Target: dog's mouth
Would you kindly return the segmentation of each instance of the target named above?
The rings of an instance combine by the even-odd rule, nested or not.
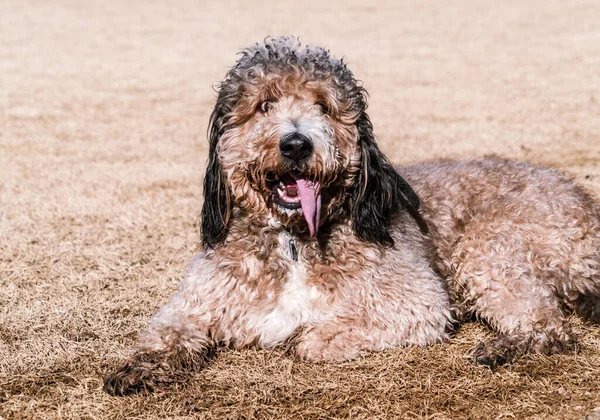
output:
[[[305,175],[297,172],[290,172],[282,174],[277,174],[271,173],[266,176],[269,181],[269,188],[272,193],[273,204],[288,210],[301,210],[302,213],[308,225],[311,236],[315,236],[318,232],[321,207],[321,194],[319,182],[308,179]]]

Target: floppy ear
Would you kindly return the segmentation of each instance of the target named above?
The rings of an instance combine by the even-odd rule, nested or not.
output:
[[[402,207],[413,213],[417,212],[419,205],[419,198],[409,185],[397,172],[388,159],[379,149],[374,138],[372,125],[367,114],[363,111],[357,122],[359,138],[358,142],[361,150],[361,167],[352,194],[352,213],[353,227],[357,236],[363,240],[393,247],[394,242],[389,232],[389,224],[393,217]]]
[[[224,131],[224,125],[226,122],[227,107],[222,99],[220,94],[214,109],[212,111],[209,123],[209,140],[210,144],[209,155],[209,159],[204,180],[204,202],[202,210],[202,241],[203,247],[208,247],[213,248],[225,239],[228,229],[228,225],[232,209],[230,194],[225,175],[222,170],[221,165],[218,158],[217,147],[219,139]]]

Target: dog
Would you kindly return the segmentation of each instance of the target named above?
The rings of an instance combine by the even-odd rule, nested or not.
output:
[[[354,359],[366,353],[408,346],[422,346],[447,340],[455,323],[476,317],[491,327],[498,336],[470,351],[471,361],[493,367],[513,361],[527,352],[551,354],[573,349],[575,338],[565,314],[573,310],[590,322],[600,322],[600,205],[567,177],[551,169],[490,157],[468,161],[425,163],[396,169],[377,146],[367,111],[366,93],[346,65],[323,48],[304,45],[294,37],[270,38],[245,50],[220,85],[209,128],[210,153],[205,177],[202,216],[203,251],[192,261],[178,293],[154,316],[134,355],[125,365],[105,378],[105,391],[115,395],[154,390],[206,365],[217,348],[285,348],[295,356],[308,361],[336,362]]]

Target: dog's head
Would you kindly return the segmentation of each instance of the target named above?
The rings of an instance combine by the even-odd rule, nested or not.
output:
[[[304,46],[294,37],[270,38],[243,51],[242,56],[220,85],[217,102],[211,116],[209,129],[210,153],[204,185],[204,200],[202,228],[203,245],[213,247],[224,241],[234,209],[264,221],[272,219],[294,231],[317,235],[321,224],[347,213],[351,216],[354,230],[361,239],[387,245],[394,244],[388,232],[390,219],[403,204],[418,206],[418,199],[377,147],[373,136],[371,123],[366,113],[366,93],[343,62],[332,57],[328,51],[318,47]]]

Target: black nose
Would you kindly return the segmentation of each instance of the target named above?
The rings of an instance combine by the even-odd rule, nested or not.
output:
[[[283,156],[296,162],[298,162],[309,157],[312,153],[313,147],[311,140],[307,137],[297,133],[287,135],[282,138],[279,145],[280,151]]]

